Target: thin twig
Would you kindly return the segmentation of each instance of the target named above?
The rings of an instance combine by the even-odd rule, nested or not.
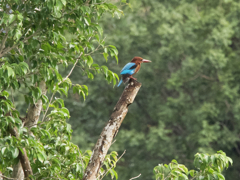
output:
[[[13,104],[14,106],[14,100],[13,93],[13,89],[11,87],[11,93]]]
[[[128,180],[132,180],[137,178],[141,176],[141,174],[137,175],[139,176],[133,177],[130,179]]]
[[[82,51],[79,56],[76,60],[76,61],[73,66],[69,73],[63,80],[64,81],[59,82],[59,84],[57,85],[59,85],[67,79],[72,73],[75,67],[83,53]],[[86,48],[85,46],[84,51]]]
[[[198,74],[188,80],[186,81],[191,81],[196,79],[201,75]]]
[[[4,178],[9,179],[15,180],[15,178],[6,177],[6,176],[0,174],[0,176]]]
[[[60,82],[57,84],[59,85],[67,79],[72,73],[76,65],[81,57],[87,46],[85,48],[84,46],[83,52],[81,52],[79,56],[76,60],[76,61],[73,66],[68,75]],[[89,37],[88,42],[90,41],[91,37]]]
[[[76,61],[73,66],[68,75],[60,82],[57,84],[59,85],[67,79],[72,73],[75,67],[82,55],[86,48],[85,46],[83,52],[81,52],[79,56],[76,60]],[[53,93],[48,105],[48,106],[44,115],[43,114],[42,122],[43,122],[46,115],[48,111],[50,103],[52,102],[53,97],[55,93]],[[91,37],[87,40],[90,41]]]
[[[2,42],[1,45],[0,53],[1,53],[5,46],[5,42],[6,42],[8,36],[8,32],[6,32],[5,37],[4,37]]]
[[[112,169],[114,165],[112,165],[104,174],[100,180],[102,180],[105,175],[106,177],[106,175],[110,170],[111,169]],[[125,149],[121,156],[117,159],[116,163],[119,161],[126,152],[126,151]],[[101,176],[99,175],[97,179]],[[141,174],[140,173],[140,175],[141,175]]]
[[[116,138],[111,144],[112,145],[116,142]]]
[[[200,76],[205,79],[213,81],[215,81],[215,79],[202,74]]]
[[[2,53],[1,55],[0,53],[0,58],[5,54],[7,53],[19,45],[20,41],[19,40],[16,44],[11,47],[6,48]],[[40,32],[41,31],[36,31],[36,32],[29,36],[24,38],[21,42],[24,42],[31,38]]]
[[[50,105],[53,99],[54,94],[55,96],[55,91],[52,95],[47,108],[45,114],[43,115],[42,122],[43,122],[46,115],[48,111]]]
[[[84,55],[89,55],[99,50],[101,45],[99,44],[97,48],[93,51],[87,54]],[[106,38],[105,36],[102,41],[103,42]]]

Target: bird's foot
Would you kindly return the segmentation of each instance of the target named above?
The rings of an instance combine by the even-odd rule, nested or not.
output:
[[[131,79],[136,80],[137,80],[137,79],[131,76],[129,76]]]

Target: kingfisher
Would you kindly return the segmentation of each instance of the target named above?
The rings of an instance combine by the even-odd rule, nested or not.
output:
[[[135,57],[130,61],[132,62],[127,63],[123,68],[120,73],[122,76],[122,77],[118,85],[118,87],[120,86],[122,82],[126,83],[130,78],[136,80],[137,80],[136,78],[132,77],[132,76],[138,72],[141,66],[141,63],[149,63],[152,61],[144,59],[140,57]]]

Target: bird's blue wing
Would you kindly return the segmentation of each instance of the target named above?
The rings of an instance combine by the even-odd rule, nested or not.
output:
[[[135,70],[137,66],[135,63],[130,63],[126,64],[123,68],[120,73],[121,75],[126,74],[130,74],[130,75],[134,74]]]

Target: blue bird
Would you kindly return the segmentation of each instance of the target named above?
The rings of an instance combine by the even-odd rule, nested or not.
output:
[[[148,63],[152,61],[148,60],[147,60],[140,57],[134,57],[131,61],[131,62],[126,64],[123,68],[120,73],[122,76],[122,77],[118,85],[118,87],[120,86],[123,81],[125,83],[131,78],[135,80],[137,79],[132,77],[132,76],[138,72],[141,66],[141,63]]]

